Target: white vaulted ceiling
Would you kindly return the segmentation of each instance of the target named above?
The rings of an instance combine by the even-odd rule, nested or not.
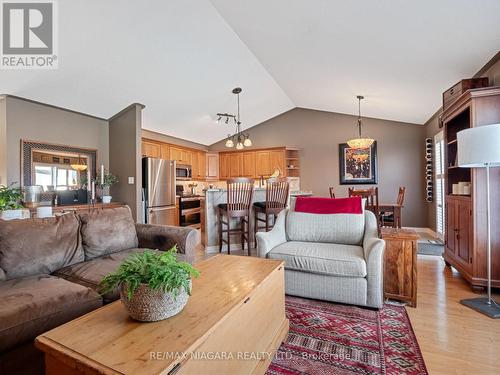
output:
[[[364,94],[363,114],[372,117],[422,124],[440,107],[441,93],[459,80],[474,75],[500,48],[500,0],[427,0],[409,1],[387,0],[359,0],[355,1],[337,0],[212,0],[212,3],[296,105],[301,107],[353,114],[357,111],[355,95]]]
[[[233,128],[215,123],[216,112],[235,112],[236,101],[230,90],[238,85],[244,89],[241,98],[243,126],[250,127],[297,106],[346,113],[357,113],[356,94],[364,94],[363,115],[422,124],[440,105],[440,93],[459,79],[471,76],[500,48],[500,2],[495,0],[452,0],[403,2],[398,0],[360,1],[330,0],[151,0],[143,2],[131,0],[72,0],[59,2],[59,69],[51,71],[0,71],[0,93],[15,95],[107,118],[134,102],[146,104],[143,119],[144,128],[208,145],[225,137]]]

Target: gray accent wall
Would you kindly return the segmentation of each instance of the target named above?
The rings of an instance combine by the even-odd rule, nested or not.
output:
[[[129,205],[137,222],[143,222],[142,201],[142,176],[141,153],[141,135],[142,113],[144,106],[140,104],[133,104],[114,116],[109,121],[109,137],[110,141],[109,146],[109,168],[112,173],[118,177],[119,182],[111,188],[111,192],[113,200],[123,202]],[[134,183],[129,185],[128,181],[129,176],[134,178]]]
[[[16,97],[7,96],[3,99],[6,115],[6,132],[4,139],[6,154],[7,183],[20,182],[21,174],[20,156],[21,152],[21,140],[26,140],[85,148],[97,149],[97,164],[108,166],[109,144],[108,122],[106,120],[51,106]],[[3,139],[0,131],[0,141]],[[2,159],[0,155],[0,169]]]
[[[334,186],[337,197],[346,197],[348,185],[339,185],[339,144],[356,135],[356,116],[298,108],[296,108],[254,127],[248,129],[255,148],[279,146],[295,146],[301,148],[301,189],[310,190],[317,196],[328,196],[328,186]],[[378,154],[378,189],[381,203],[391,203],[396,201],[399,186],[406,186],[407,190],[403,215],[403,226],[427,227],[427,211],[424,188],[424,149],[425,127],[421,125],[369,118],[365,118],[363,132],[377,140]],[[226,150],[223,140],[209,147],[212,150],[222,151]]]

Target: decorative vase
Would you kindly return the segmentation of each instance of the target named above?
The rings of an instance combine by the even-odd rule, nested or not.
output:
[[[109,195],[105,195],[103,196],[102,197],[102,203],[109,204],[107,203],[111,203],[112,198],[113,197]]]
[[[180,290],[175,298],[172,293],[166,293],[161,290],[153,290],[146,284],[140,284],[134,293],[131,299],[128,298],[127,287],[127,283],[122,283],[120,287],[120,296],[121,300],[131,317],[136,320],[144,322],[152,322],[166,319],[175,315],[182,311],[188,301],[189,295],[185,289]],[[191,280],[188,287],[191,288]]]

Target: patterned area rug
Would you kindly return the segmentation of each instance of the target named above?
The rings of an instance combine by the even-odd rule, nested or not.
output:
[[[439,243],[421,242],[419,243],[418,244],[418,249],[417,253],[423,255],[429,255],[442,256],[444,251],[444,245]]]
[[[386,305],[379,311],[344,305],[286,296],[286,314],[290,321],[290,329],[286,342],[281,345],[275,358],[265,375],[346,374],[428,374],[405,308],[401,306]]]

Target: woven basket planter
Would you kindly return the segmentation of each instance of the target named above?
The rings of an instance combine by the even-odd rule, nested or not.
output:
[[[131,299],[128,299],[127,292],[127,286],[124,282],[120,287],[120,294],[121,300],[131,317],[136,320],[144,322],[152,322],[166,319],[179,313],[184,308],[188,301],[189,297],[188,293],[183,289],[179,292],[176,298],[170,293],[165,293],[161,290],[151,290],[147,284],[141,284],[134,293]],[[190,286],[191,289],[191,281]]]

